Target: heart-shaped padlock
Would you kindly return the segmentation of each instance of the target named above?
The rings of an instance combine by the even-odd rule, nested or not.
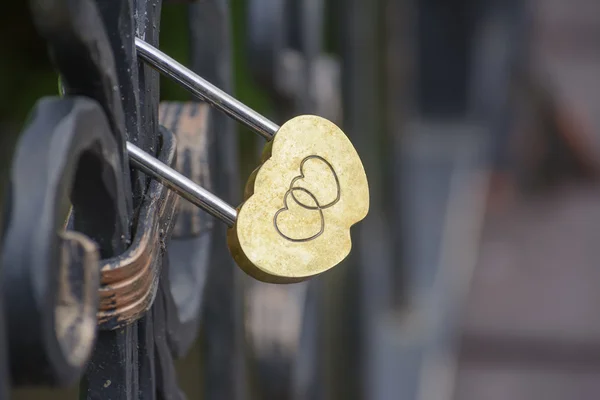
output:
[[[251,175],[246,185],[243,203],[236,209],[174,170],[168,167],[129,142],[127,146],[133,164],[177,192],[185,198],[229,225],[227,236],[229,248],[237,264],[248,274],[261,281],[276,283],[288,283],[301,281],[326,271],[341,262],[351,251],[350,227],[366,217],[369,207],[369,192],[367,179],[361,160],[349,139],[335,124],[318,116],[306,115],[293,118],[280,127],[212,85],[157,49],[136,38],[138,55],[156,69],[177,81],[197,96],[260,134],[268,140],[261,159],[261,164]]]

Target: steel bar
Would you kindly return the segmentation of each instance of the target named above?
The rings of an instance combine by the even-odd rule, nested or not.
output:
[[[145,42],[141,38],[136,38],[135,42],[138,56],[154,68],[179,83],[195,95],[233,118],[246,126],[252,129],[268,140],[272,140],[275,134],[278,130],[279,126],[245,105],[222,90],[213,85],[196,74],[175,60],[151,45]]]
[[[175,170],[169,167],[152,156],[131,143],[127,141],[127,148],[130,159],[133,165],[162,183],[174,191],[187,200],[224,222],[229,226],[233,226],[237,217],[237,211],[227,203]]]

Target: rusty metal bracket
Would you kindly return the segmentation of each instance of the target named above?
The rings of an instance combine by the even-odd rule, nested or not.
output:
[[[99,290],[100,304],[97,316],[100,329],[111,330],[127,325],[141,318],[150,308],[156,295],[161,268],[166,248],[166,241],[169,237],[174,226],[179,204],[179,198],[175,193],[156,181],[152,181],[146,195],[142,201],[137,225],[131,246],[121,255],[101,261],[101,285]],[[161,137],[162,141],[158,158],[167,165],[174,166],[176,161],[176,150],[175,137],[163,129]]]

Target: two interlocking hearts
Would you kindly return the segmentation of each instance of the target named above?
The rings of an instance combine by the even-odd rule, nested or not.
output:
[[[300,174],[292,179],[290,185],[283,198],[283,206],[274,215],[273,220],[275,228],[280,235],[291,242],[308,242],[323,234],[326,225],[323,210],[332,207],[340,200],[341,194],[339,179],[332,165],[323,157],[316,155],[312,155],[303,159],[299,166]]]
[[[291,283],[301,281],[324,272],[341,262],[350,253],[352,246],[350,231],[352,226],[366,217],[369,207],[369,192],[367,178],[360,158],[349,139],[338,126],[320,117],[308,115],[293,118],[280,127],[271,144],[267,145],[261,159],[263,163],[254,171],[245,188],[245,202],[239,207],[236,223],[228,231],[228,245],[237,264],[250,275],[264,282],[279,283]]]

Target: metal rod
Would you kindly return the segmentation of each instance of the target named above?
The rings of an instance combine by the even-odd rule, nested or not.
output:
[[[179,83],[196,96],[224,112],[238,121],[254,130],[270,142],[280,127],[278,125],[256,112],[225,92],[205,80],[175,60],[151,45],[139,38],[135,38],[135,43],[138,54],[141,58],[151,66],[172,79]]]
[[[162,183],[177,193],[184,198],[232,227],[237,219],[237,211],[227,203],[175,170],[169,167],[130,142],[127,142],[127,150],[131,161],[133,165]]]

